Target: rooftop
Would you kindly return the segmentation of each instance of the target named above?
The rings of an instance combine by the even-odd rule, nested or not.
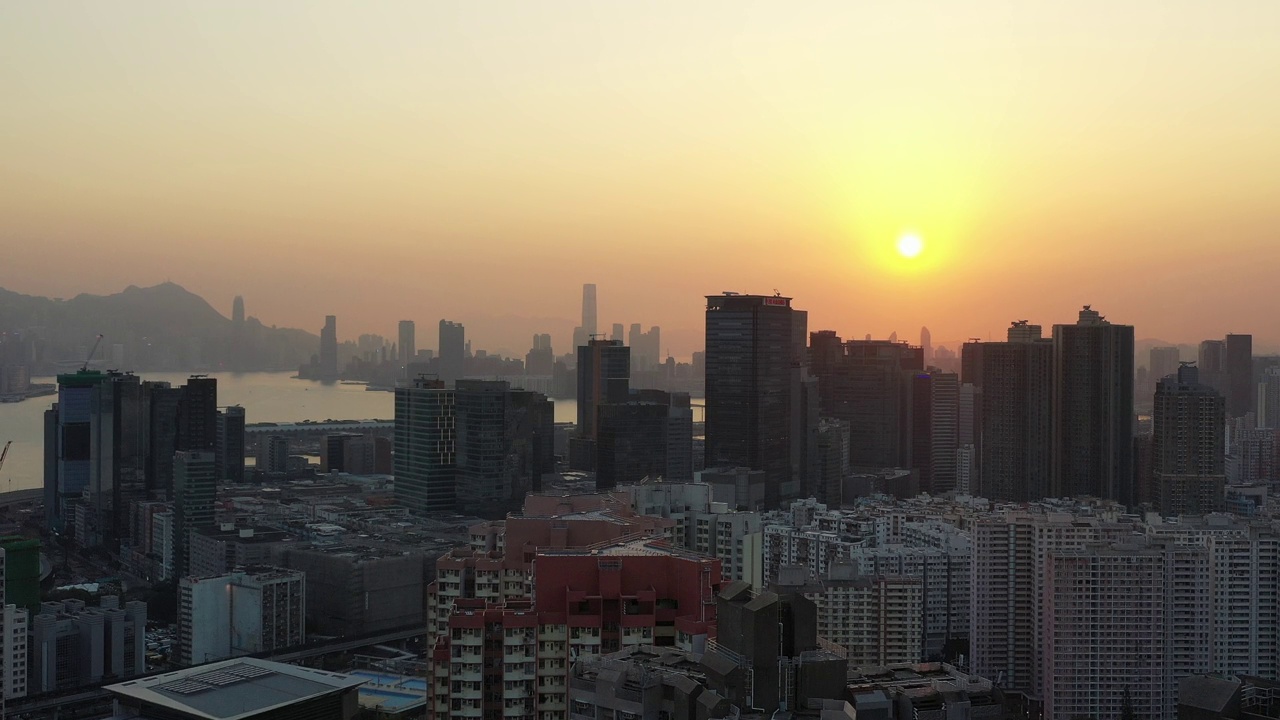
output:
[[[240,658],[111,685],[106,688],[119,698],[177,711],[202,720],[235,720],[251,718],[263,712],[330,693],[357,687],[364,683],[365,679],[251,658]]]

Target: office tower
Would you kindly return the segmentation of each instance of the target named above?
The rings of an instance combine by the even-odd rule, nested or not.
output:
[[[598,405],[596,431],[596,488],[607,489],[642,481],[663,479],[669,482],[688,482],[692,480],[692,411],[688,394],[639,389],[626,396]]]
[[[1266,369],[1262,374],[1257,387],[1257,423],[1259,427],[1275,430],[1280,428],[1280,367],[1272,367]]]
[[[920,334],[920,346],[922,350],[923,359],[926,363],[933,358],[933,350],[931,342],[931,335],[927,327],[922,327]]]
[[[506,381],[460,380],[453,393],[454,428],[455,432],[454,479],[457,506],[467,511],[501,515],[509,504],[518,504],[542,474],[552,470],[553,404],[540,394],[526,391],[512,391]]]
[[[1217,510],[1221,504],[1225,482],[1225,399],[1213,388],[1199,383],[1197,368],[1189,364],[1183,364],[1174,376],[1166,377],[1159,382],[1154,396],[1152,462],[1159,511],[1166,515],[1189,514],[1203,514]]]
[[[614,323],[612,327],[612,331],[610,336],[610,340],[625,343],[626,339],[624,325],[621,323]],[[638,327],[637,325],[632,327]]]
[[[970,488],[971,493],[999,502],[1036,500],[1050,495],[1051,464],[1052,382],[1053,343],[1040,337],[1041,327],[1020,320],[1011,325],[1006,342],[981,343],[981,391],[978,396],[980,425],[978,486]]]
[[[1153,385],[1166,377],[1177,373],[1180,360],[1180,352],[1177,347],[1169,346],[1152,347],[1149,352],[1149,367],[1151,381]]]
[[[204,451],[215,452],[217,444],[217,379],[200,375],[190,377],[183,387],[178,406],[176,449],[181,450]]]
[[[921,350],[902,343],[884,341],[852,340],[842,343],[838,336],[814,333],[815,351],[813,369],[817,373],[822,415],[846,421],[850,428],[851,466],[868,468],[909,467],[913,461],[912,449],[911,396],[913,377],[924,370]],[[841,353],[833,358],[831,347],[841,345]]]
[[[583,289],[582,312],[582,322],[581,327],[589,340],[598,334],[597,317],[597,289],[595,284],[584,284]]]
[[[802,362],[796,351],[794,333],[795,312],[791,307],[791,297],[727,294],[707,297],[706,322],[706,467],[747,467],[766,472],[766,504],[776,507],[785,483],[791,483],[792,373],[792,366]]]
[[[54,531],[62,531],[72,518],[71,505],[89,485],[91,469],[91,401],[97,385],[106,380],[107,375],[98,371],[82,370],[75,373],[57,375],[58,399],[44,415],[45,464],[44,473],[44,487],[46,523]]]
[[[348,467],[349,442],[364,437],[357,433],[337,433],[324,436],[321,441],[320,448],[320,473],[343,472],[352,472]]]
[[[1228,334],[1224,341],[1225,353],[1226,393],[1227,413],[1230,418],[1243,417],[1254,409],[1255,395],[1253,377],[1252,336],[1247,334]]]
[[[212,525],[215,520],[215,457],[213,452],[200,450],[185,450],[174,453],[174,542],[175,546],[174,557],[175,576],[181,577],[186,574],[188,566],[188,541],[191,530]]]
[[[1132,504],[1134,500],[1133,453],[1134,326],[1112,324],[1097,312],[1085,305],[1075,325],[1054,325],[1053,444],[1053,472],[1050,494],[1059,497],[1086,495]]]
[[[305,643],[306,591],[304,573],[271,566],[248,566],[223,575],[208,577],[182,577],[179,581],[179,604],[176,660],[179,665],[193,665],[263,652],[277,651]]]
[[[178,446],[179,414],[183,392],[182,388],[174,388],[166,381],[143,381],[142,386],[143,400],[146,407],[148,427],[145,439],[146,446],[145,475],[148,498],[154,500],[168,500],[172,498],[173,482],[173,455]]]
[[[632,366],[636,369],[642,371],[651,370],[661,362],[660,343],[660,328],[654,326],[647,332],[643,331],[641,324],[635,323],[630,326],[628,342],[632,352]]]
[[[439,324],[439,363],[439,379],[444,382],[446,387],[452,387],[454,383],[464,375],[464,368],[466,353],[465,329],[463,324],[442,319]]]
[[[600,405],[606,402],[621,402],[626,400],[629,392],[631,361],[631,349],[617,341],[596,339],[577,349],[577,435],[592,441],[596,439],[597,415]]]
[[[961,383],[971,384],[979,388],[981,387],[983,372],[982,364],[983,358],[982,354],[984,343],[976,339],[971,339],[961,347]]]
[[[455,458],[454,391],[446,388],[443,381],[415,377],[412,386],[395,388],[394,466],[395,494],[398,503],[416,513],[453,511],[456,501],[454,477]]]
[[[270,435],[260,444],[257,463],[257,467],[260,471],[268,473],[284,473],[288,471],[289,441],[287,437],[279,435]]]
[[[87,545],[109,544],[114,547],[127,533],[125,509],[131,502],[146,499],[146,452],[145,435],[148,424],[141,383],[137,377],[129,374],[110,372],[105,380],[97,385],[91,397],[91,467],[89,492],[85,499],[94,511],[85,515],[89,527],[77,527],[76,534]]]
[[[551,377],[554,373],[555,359],[549,334],[534,334],[533,339],[533,344],[525,359],[525,376]]]
[[[414,362],[417,354],[416,345],[416,330],[414,320],[400,320],[398,327],[398,343],[397,348],[399,364],[403,367],[407,367],[409,363]]]
[[[218,480],[233,483],[244,483],[245,451],[245,409],[238,405],[228,407],[218,412],[216,418],[216,476]]]
[[[32,611],[38,610],[41,596],[41,542],[37,539],[31,539],[16,535],[0,537],[0,551],[4,556],[4,570],[0,574],[4,586],[5,602]]]
[[[1205,340],[1200,343],[1198,350],[1197,364],[1201,382],[1214,388],[1225,395],[1228,389],[1228,383],[1226,374],[1227,364],[1226,353],[1227,349],[1225,340]]]
[[[236,295],[233,300],[232,321],[238,324],[245,322],[245,304],[242,296]]]
[[[332,381],[337,379],[339,375],[337,351],[336,316],[328,315],[325,319],[325,324],[320,333],[319,368],[319,380]]]

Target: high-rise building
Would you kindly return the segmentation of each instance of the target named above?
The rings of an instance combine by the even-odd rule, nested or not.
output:
[[[216,490],[215,471],[215,457],[213,452],[200,450],[176,451],[174,458],[174,564],[176,577],[181,577],[186,574],[188,566],[188,541],[190,531],[196,528],[213,526],[215,519],[214,503]]]
[[[0,698],[0,702],[23,697],[27,694],[27,666],[28,662],[27,649],[28,613],[27,609],[10,602],[6,577],[8,570],[6,549],[0,546]]]
[[[143,400],[147,410],[148,431],[145,440],[145,474],[148,497],[153,500],[168,500],[172,498],[173,482],[173,455],[178,446],[178,421],[183,389],[171,387],[170,383],[162,381],[143,381],[142,386]]]
[[[692,480],[692,412],[689,396],[684,393],[668,393],[656,390],[638,390],[614,401],[599,404],[596,416],[596,488],[603,489],[660,478],[670,482],[688,482]]]
[[[325,324],[320,333],[319,366],[318,371],[319,379],[329,381],[336,380],[339,376],[336,327],[336,316],[328,315],[325,319]]]
[[[288,471],[289,442],[288,437],[281,435],[271,435],[264,439],[259,446],[259,452],[257,460],[257,470],[268,473],[284,473]]]
[[[1148,366],[1153,384],[1158,382],[1164,378],[1177,372],[1180,360],[1180,349],[1174,346],[1157,346],[1150,349]]]
[[[927,327],[922,327],[920,334],[920,346],[922,350],[923,359],[926,363],[933,358],[933,351],[930,332]]]
[[[90,396],[90,474],[88,490],[82,497],[85,523],[75,528],[76,539],[86,546],[105,544],[115,548],[123,537],[127,537],[126,509],[131,501],[146,499],[145,470],[145,436],[147,425],[140,381],[135,375],[111,371],[93,390]]]
[[[660,327],[652,326],[648,332],[643,331],[640,323],[633,323],[630,328],[628,343],[632,352],[632,364],[634,369],[642,371],[651,370],[661,362],[660,341]]]
[[[1054,325],[1054,362],[1051,495],[1059,497],[1086,495],[1132,504],[1135,500],[1133,466],[1134,414],[1133,410],[1134,354],[1134,326],[1112,324],[1096,311],[1085,305],[1075,325]]]
[[[1197,368],[1187,362],[1179,368],[1176,375],[1166,377],[1159,382],[1154,396],[1152,462],[1159,511],[1166,515],[1203,514],[1217,510],[1221,504],[1225,482],[1225,399],[1213,388],[1199,383]]]
[[[839,336],[814,333],[815,347],[821,346],[815,353],[813,368],[817,376],[822,415],[849,422],[851,465],[866,468],[909,467],[913,461],[912,444],[912,385],[917,374],[923,374],[924,369],[921,350],[902,343],[873,340],[852,340],[841,343]],[[832,354],[831,346],[840,346],[839,355]],[[922,403],[928,405],[924,395],[920,395]],[[922,428],[928,425],[921,415]]]
[[[416,332],[414,320],[400,320],[398,327],[398,343],[397,348],[399,365],[405,368],[416,359]]]
[[[1225,339],[1225,370],[1227,378],[1226,396],[1228,417],[1235,418],[1242,417],[1255,409],[1256,397],[1253,380],[1252,335],[1244,334],[1228,334]]]
[[[78,688],[111,679],[122,679],[142,674],[145,670],[147,605],[142,601],[128,601],[121,607],[117,596],[107,595],[100,598],[98,608],[87,607],[83,601],[76,599],[42,602],[38,613],[31,618],[29,633],[28,694],[34,694]]]
[[[790,297],[729,294],[707,296],[706,323],[706,467],[747,467],[766,472],[766,504],[776,506],[783,493],[783,485],[793,483],[791,453],[792,405],[792,367],[802,362],[803,349],[797,348],[793,328],[796,321]]]
[[[397,387],[395,391],[394,469],[396,501],[416,513],[452,511],[456,504],[455,469],[456,436],[455,432],[454,391],[446,388],[443,381],[419,377],[414,380],[412,386]]]
[[[1037,500],[1050,494],[1051,460],[1051,421],[1053,343],[1040,337],[1040,326],[1018,321],[1009,328],[1008,341],[981,343],[981,392],[978,396],[980,425],[979,484],[969,490],[975,494],[999,502]]]
[[[581,327],[589,340],[598,334],[597,313],[597,288],[595,284],[589,283],[583,285],[582,314],[582,322]]]
[[[216,420],[216,472],[218,480],[233,483],[244,483],[245,453],[245,408],[237,405],[228,407],[218,412]]]
[[[233,323],[243,323],[245,320],[245,304],[242,296],[236,295],[233,300],[232,319]]]
[[[930,408],[929,421],[929,477],[921,477],[922,485],[935,495],[956,489],[956,454],[958,447],[959,401],[959,376],[954,373],[931,371],[929,375]]]
[[[612,327],[612,331],[609,339],[615,341],[625,343],[626,339],[625,326],[621,323],[614,323]]]
[[[179,581],[177,662],[182,665],[193,665],[262,652],[282,650],[305,642],[306,593],[304,573],[271,566],[252,566],[237,569],[228,574],[210,577],[182,577]]]
[[[547,334],[534,334],[533,339],[533,344],[525,359],[525,376],[551,377],[554,372],[555,358],[551,343],[551,336]]]
[[[465,329],[463,324],[442,319],[439,324],[439,356],[438,363],[440,380],[445,383],[445,387],[452,387],[455,382],[463,377],[466,353]]]
[[[1280,367],[1272,367],[1266,369],[1261,375],[1257,388],[1257,426],[1273,430],[1280,429]]]
[[[584,346],[577,348],[577,433],[579,437],[595,441],[597,434],[597,416],[600,405],[609,402],[622,402],[626,400],[629,392],[631,361],[631,350],[618,341],[598,339],[592,339]]]
[[[1226,355],[1227,351],[1225,340],[1205,340],[1200,343],[1198,350],[1197,363],[1201,382],[1214,388],[1225,395],[1228,389],[1228,383],[1226,375],[1227,363]]]
[[[183,387],[178,406],[176,450],[204,451],[215,452],[217,445],[217,379],[199,375],[190,377]]]
[[[542,394],[526,391],[512,391],[506,381],[460,380],[453,393],[453,425],[455,433],[454,478],[457,505],[467,512],[502,515],[509,505],[519,505],[526,493],[539,487],[541,475],[554,469],[553,446],[554,424],[552,403]]]
[[[76,373],[57,375],[58,399],[44,415],[45,424],[44,433],[45,444],[44,495],[47,526],[56,531],[62,531],[73,517],[71,505],[89,485],[91,472],[91,403],[97,385],[107,380],[107,374],[98,371],[82,370]]]

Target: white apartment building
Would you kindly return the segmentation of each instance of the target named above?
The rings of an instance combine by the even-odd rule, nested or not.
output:
[[[664,483],[634,485],[619,489],[631,494],[633,510],[638,514],[674,520],[676,524],[671,538],[673,546],[721,559],[724,580],[748,581],[758,591],[764,587],[765,579],[761,561],[763,550],[762,517],[758,512],[733,510],[725,503],[712,501],[713,486],[700,483]]]
[[[1210,658],[1210,556],[1206,547],[1168,542],[1151,543],[1139,537],[1129,541],[1051,552],[1045,567],[1043,608],[1045,620],[1042,638],[1044,711],[1046,720],[1069,720],[1076,717],[1121,717],[1126,705],[1136,719],[1159,720],[1176,716],[1178,679],[1208,671]]]
[[[305,642],[306,589],[305,573],[267,566],[242,568],[225,575],[201,578],[183,577],[179,585],[178,660],[182,665],[192,665],[294,646]]]
[[[27,693],[28,647],[28,610],[6,603],[5,586],[6,565],[4,548],[0,548],[0,696],[7,700],[25,697]]]

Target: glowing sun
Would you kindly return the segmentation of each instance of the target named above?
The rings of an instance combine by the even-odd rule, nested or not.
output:
[[[924,243],[918,234],[909,233],[901,236],[897,242],[897,249],[900,255],[906,258],[913,258],[919,255],[924,249]]]

